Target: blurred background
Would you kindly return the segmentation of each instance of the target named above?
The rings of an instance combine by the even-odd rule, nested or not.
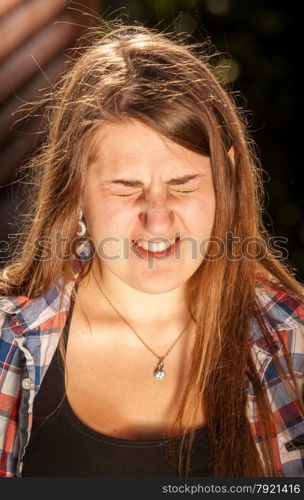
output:
[[[110,20],[118,16],[126,22],[138,21],[148,26],[170,31],[188,33],[191,37],[190,41],[202,41],[209,39],[216,50],[222,53],[216,68],[222,79],[236,95],[237,102],[249,112],[250,132],[257,146],[262,165],[266,198],[264,221],[271,235],[282,238],[281,244],[290,264],[296,268],[298,278],[303,281],[304,275],[304,204],[301,145],[302,141],[299,119],[300,88],[301,82],[298,73],[300,54],[299,33],[299,2],[275,0],[100,0],[0,0],[0,215],[0,265],[4,263],[8,250],[9,234],[18,232],[14,225],[17,214],[21,212],[24,199],[24,190],[18,181],[17,167],[30,158],[43,139],[43,135],[36,132],[44,128],[38,115],[20,119],[21,114],[15,113],[22,103],[34,100],[47,91],[50,84],[54,83],[69,62],[69,48],[73,48],[85,27],[96,25],[99,14]]]

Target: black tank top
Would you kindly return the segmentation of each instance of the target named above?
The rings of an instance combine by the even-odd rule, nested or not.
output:
[[[137,440],[117,438],[97,432],[83,423],[76,415],[71,407],[65,394],[64,371],[58,348],[57,348],[34,401],[33,408],[33,421],[30,439],[25,451],[22,476],[45,477],[129,476],[167,476],[171,477],[178,476],[178,470],[169,461],[167,447],[168,440],[164,439],[154,440]],[[195,431],[195,435],[191,459],[190,476],[211,476],[210,453],[207,427],[203,426]],[[73,298],[72,303],[64,329],[65,344],[67,344],[68,331],[74,304]],[[173,442],[177,453],[180,438],[174,438]]]

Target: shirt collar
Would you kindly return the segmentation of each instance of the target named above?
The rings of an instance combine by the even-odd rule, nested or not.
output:
[[[25,295],[13,296],[4,296],[0,297],[0,310],[6,314],[11,316],[9,323],[17,335],[21,335],[35,328],[57,314],[58,314],[60,300],[62,297],[62,305],[61,312],[69,310],[71,294],[76,281],[83,265],[83,253],[79,258],[75,258],[72,262],[72,273],[73,277],[66,285],[63,294],[63,278],[59,277],[56,281],[47,291],[43,296],[35,298],[29,298]]]

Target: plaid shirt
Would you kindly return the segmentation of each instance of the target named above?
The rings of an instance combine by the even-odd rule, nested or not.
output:
[[[70,282],[64,292],[61,311],[58,313],[63,280],[59,279],[42,298],[28,300],[25,296],[0,296],[0,476],[9,477],[22,477],[22,459],[31,433],[33,402],[55,351],[69,311],[71,294],[75,281]],[[280,289],[272,282],[262,284],[257,280],[256,292],[263,309],[263,314],[275,343],[284,371],[284,378],[278,375],[270,352],[256,320],[252,320],[250,332],[250,343],[258,373],[267,397],[270,403],[274,422],[273,427],[272,443],[275,451],[276,466],[283,476],[304,476],[304,419],[300,412],[298,398],[294,403],[285,380],[291,381],[290,374],[284,360],[282,344],[272,326],[277,325],[290,356],[297,383],[300,389],[303,402],[304,388],[304,304],[285,290]],[[260,453],[260,427],[257,415],[257,404],[252,385],[250,382],[247,389],[247,414],[257,446]],[[75,280],[80,269],[81,260],[76,260],[73,265]],[[291,391],[295,390],[292,383]]]

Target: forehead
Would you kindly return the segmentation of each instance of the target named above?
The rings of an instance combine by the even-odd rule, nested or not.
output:
[[[189,169],[193,173],[201,171],[207,158],[180,145],[168,139],[150,127],[137,120],[131,119],[126,122],[108,123],[101,126],[96,132],[94,150],[94,171],[107,177],[124,174],[128,174],[132,177],[142,175],[149,170],[153,173],[161,172],[168,175],[189,173]]]

